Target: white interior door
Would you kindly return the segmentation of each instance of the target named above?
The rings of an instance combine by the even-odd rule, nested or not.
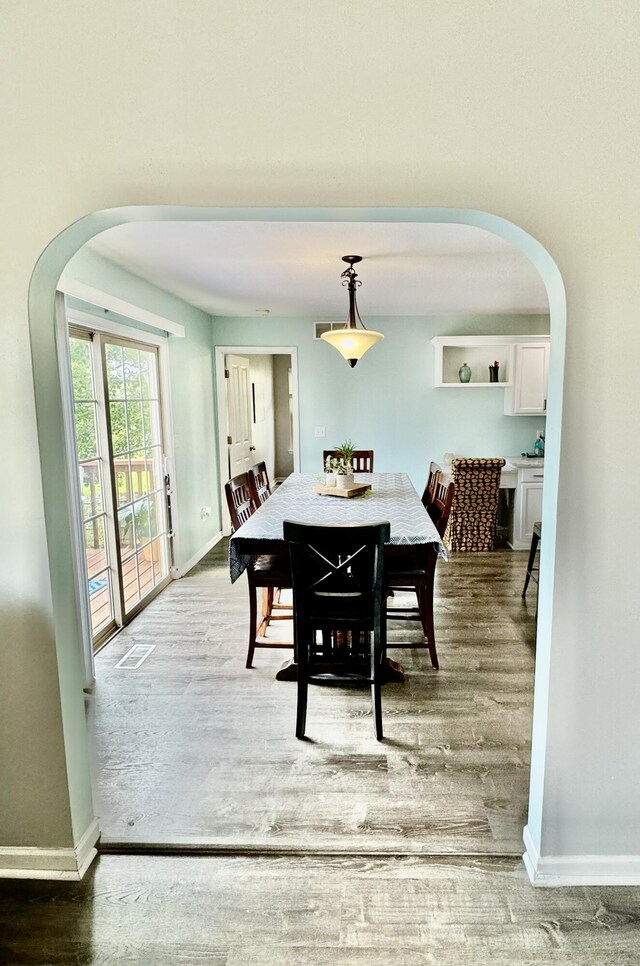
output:
[[[251,430],[251,396],[250,365],[249,358],[235,355],[226,355],[225,360],[225,373],[227,388],[227,411],[229,471],[229,478],[248,471],[253,462]]]

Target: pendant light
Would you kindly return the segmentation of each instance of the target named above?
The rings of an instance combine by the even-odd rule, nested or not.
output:
[[[385,338],[381,332],[366,329],[358,311],[356,296],[356,289],[362,284],[353,266],[363,260],[360,255],[344,255],[341,259],[349,265],[341,274],[342,284],[348,288],[349,304],[347,323],[345,329],[334,329],[321,335],[322,339],[335,347],[349,363],[351,367],[355,367],[356,363],[368,350],[372,346]],[[356,319],[360,322],[361,329],[357,327]]]

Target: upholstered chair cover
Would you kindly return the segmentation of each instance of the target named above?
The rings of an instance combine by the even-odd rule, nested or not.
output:
[[[454,499],[445,539],[452,551],[491,551],[494,547],[501,472],[506,460],[499,458],[457,458],[452,461],[451,468],[452,478],[456,486]]]

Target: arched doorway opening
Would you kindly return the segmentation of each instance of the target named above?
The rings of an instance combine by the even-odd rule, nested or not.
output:
[[[520,228],[501,218],[482,212],[459,209],[217,209],[141,208],[131,207],[95,213],[70,226],[47,247],[34,270],[30,291],[30,320],[38,422],[52,588],[54,618],[72,804],[78,829],[93,819],[82,695],[82,672],[77,593],[74,581],[67,487],[51,487],[46,481],[66,479],[68,472],[64,453],[60,378],[56,364],[56,350],[53,320],[55,287],[68,259],[90,238],[110,227],[129,222],[154,220],[207,221],[296,221],[409,222],[471,225],[496,234],[523,252],[538,269],[547,291],[550,311],[552,343],[546,428],[548,451],[545,473],[543,516],[545,531],[541,572],[528,833],[532,855],[539,845],[545,752],[547,743],[547,695],[549,686],[551,623],[553,601],[556,519],[566,319],[564,288],[557,266],[543,246]]]

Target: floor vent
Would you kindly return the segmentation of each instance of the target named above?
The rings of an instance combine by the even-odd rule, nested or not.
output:
[[[140,667],[140,666],[155,648],[156,644],[134,644],[115,666],[115,668],[134,670]]]

